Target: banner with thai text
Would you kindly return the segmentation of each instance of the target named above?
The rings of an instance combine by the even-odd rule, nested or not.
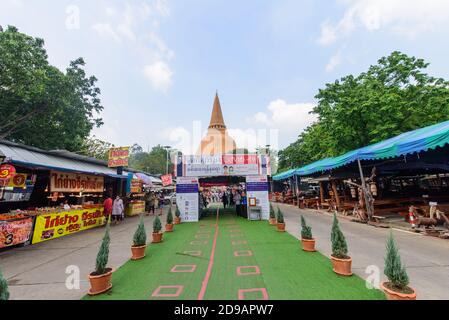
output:
[[[49,214],[37,216],[36,219],[32,242],[33,244],[61,237],[104,225],[105,221],[104,212],[104,208],[96,208],[92,209],[87,209],[61,212],[57,214]]]
[[[50,192],[88,192],[99,193],[104,191],[104,177],[99,176],[71,173],[52,171],[50,178]]]

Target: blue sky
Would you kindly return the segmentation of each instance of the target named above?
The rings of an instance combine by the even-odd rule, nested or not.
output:
[[[88,73],[97,76],[102,93],[104,126],[92,132],[98,137],[118,145],[129,145],[137,142],[146,149],[159,143],[171,145],[188,152],[196,148],[196,140],[189,138],[197,121],[201,121],[201,132],[207,128],[215,92],[219,92],[226,123],[239,144],[249,143],[249,147],[268,143],[282,148],[293,142],[301,131],[315,120],[308,113],[313,107],[318,89],[345,75],[364,71],[381,57],[395,50],[426,59],[430,64],[429,73],[449,79],[449,43],[447,39],[449,23],[449,0],[247,0],[243,1],[223,0],[90,0],[0,0],[0,25],[16,25],[23,32],[44,38],[51,63],[62,69],[79,56],[86,58]],[[259,130],[271,130],[266,134]]]

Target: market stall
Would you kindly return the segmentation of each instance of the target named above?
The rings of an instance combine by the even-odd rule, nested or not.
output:
[[[127,216],[131,217],[136,216],[142,213],[145,213],[145,193],[143,187],[143,181],[137,178],[131,180],[130,192],[128,195],[128,202],[127,206],[125,210]]]
[[[13,246],[33,244],[61,237],[104,225],[105,221],[103,206],[104,196],[117,194],[126,182],[128,172],[120,174],[115,170],[107,167],[107,162],[75,154],[65,151],[47,151],[3,140],[0,140],[0,151],[6,156],[0,166],[0,249]]]

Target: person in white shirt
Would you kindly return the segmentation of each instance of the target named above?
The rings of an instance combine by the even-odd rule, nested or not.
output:
[[[117,196],[113,203],[112,220],[114,223],[115,224],[116,224],[123,220],[124,211],[124,207],[123,200],[119,197],[121,196]]]

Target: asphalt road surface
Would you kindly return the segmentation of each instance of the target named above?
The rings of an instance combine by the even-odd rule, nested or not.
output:
[[[418,299],[449,299],[449,240],[445,240],[396,229],[392,229],[400,250],[400,254],[403,262],[406,266],[410,280],[410,284],[417,292]],[[383,273],[386,240],[391,230],[357,223],[341,218],[340,224],[348,243],[349,253],[353,260],[353,272],[365,279],[370,275],[365,273],[367,267],[373,265],[379,267],[382,281],[387,280]],[[317,241],[316,248],[322,253],[329,256],[331,252],[331,244],[330,240],[332,217],[331,213],[319,213],[315,210],[302,210],[290,205],[274,204],[283,210],[288,232],[298,238],[300,237],[300,215],[304,214],[308,224],[312,227],[313,234]]]

